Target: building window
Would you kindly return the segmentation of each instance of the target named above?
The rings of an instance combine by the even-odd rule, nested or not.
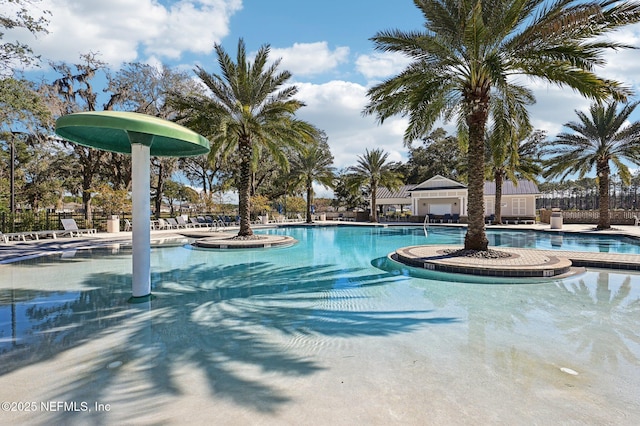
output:
[[[517,216],[521,216],[526,215],[526,199],[524,198],[514,198],[512,204],[513,214]]]
[[[491,198],[487,199],[485,197],[485,213],[486,215],[495,214],[495,200]]]

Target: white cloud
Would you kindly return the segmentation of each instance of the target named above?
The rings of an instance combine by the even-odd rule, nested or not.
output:
[[[305,102],[307,106],[299,110],[298,116],[316,126],[327,134],[331,151],[334,156],[334,166],[339,169],[351,166],[356,164],[358,156],[364,154],[366,149],[382,148],[389,153],[388,161],[406,161],[407,150],[403,145],[403,133],[406,126],[406,120],[393,117],[380,126],[372,116],[363,116],[362,111],[368,100],[366,96],[366,87],[358,84],[344,81],[332,81],[321,85],[306,83],[297,84],[300,91],[297,97]]]
[[[360,55],[356,60],[356,69],[369,80],[379,79],[396,75],[405,69],[411,62],[411,60],[402,54],[394,52],[387,52],[383,53],[375,53],[368,55]]]
[[[270,54],[270,58],[275,59],[282,58],[281,69],[290,71],[295,76],[311,76],[321,74],[332,70],[348,60],[349,51],[349,47],[338,47],[331,52],[326,41],[313,43],[294,43],[292,47],[286,48],[272,48]]]
[[[229,33],[229,18],[243,6],[241,0],[182,0],[173,5],[168,12],[166,19],[162,21],[163,26],[162,31],[155,37],[146,43],[146,52],[172,58],[179,58],[183,51],[204,54],[210,53],[214,43],[218,42]]]
[[[634,87],[637,91],[640,87],[640,63],[638,60],[638,50],[634,49],[623,49],[625,50],[611,51],[605,55],[606,65],[599,73],[608,78],[617,80],[628,86]],[[638,47],[640,46],[640,24],[625,27],[611,34],[608,39],[617,42]]]
[[[533,106],[529,107],[529,112],[534,128],[547,131],[548,137],[552,138],[560,132],[564,130],[564,123],[577,120],[576,110],[584,111],[588,108],[591,101],[570,88],[552,85],[539,81],[528,81],[525,86],[533,90],[537,101]]]
[[[7,31],[6,38],[16,38],[24,41],[46,60],[75,62],[81,53],[96,52],[101,60],[113,66],[117,66],[126,61],[144,60],[138,52],[143,51],[146,55],[160,58],[177,59],[185,52],[210,54],[215,42],[219,42],[229,31],[229,17],[243,6],[241,0],[180,0],[168,8],[153,0],[43,0],[41,8],[53,12],[48,26],[49,34],[40,34],[36,40],[24,30]]]

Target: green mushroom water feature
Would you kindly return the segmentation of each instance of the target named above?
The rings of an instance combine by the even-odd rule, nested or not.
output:
[[[95,111],[75,113],[63,116],[56,121],[56,133],[62,138],[81,145],[108,151],[132,155],[132,196],[133,210],[132,214],[134,226],[132,230],[132,293],[131,302],[143,302],[151,299],[150,260],[150,156],[184,157],[201,155],[210,152],[209,141],[202,136],[176,123],[140,113],[113,111]]]

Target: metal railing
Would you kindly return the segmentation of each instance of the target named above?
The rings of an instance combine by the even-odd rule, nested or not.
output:
[[[562,211],[563,223],[572,224],[597,224],[600,216],[599,214],[599,210],[567,210]],[[640,217],[640,212],[633,210],[609,210],[610,223],[613,225],[635,225],[635,220],[634,216]],[[550,219],[552,210],[540,209],[540,222],[545,223],[550,223]]]

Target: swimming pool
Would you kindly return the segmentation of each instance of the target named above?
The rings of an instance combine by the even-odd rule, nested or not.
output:
[[[180,423],[205,419],[215,423],[261,424],[382,424],[521,423],[636,424],[640,419],[640,333],[640,274],[590,270],[580,276],[530,285],[463,284],[388,273],[373,265],[397,247],[425,243],[421,228],[316,227],[297,227],[265,231],[293,235],[299,242],[293,247],[234,251],[194,249],[182,243],[152,248],[152,283],[156,299],[142,306],[127,304],[131,283],[131,249],[127,245],[65,253],[0,266],[0,401],[66,401],[109,404],[111,409],[12,411],[0,413],[1,418],[13,422]],[[438,237],[439,231],[430,229],[429,239]]]

